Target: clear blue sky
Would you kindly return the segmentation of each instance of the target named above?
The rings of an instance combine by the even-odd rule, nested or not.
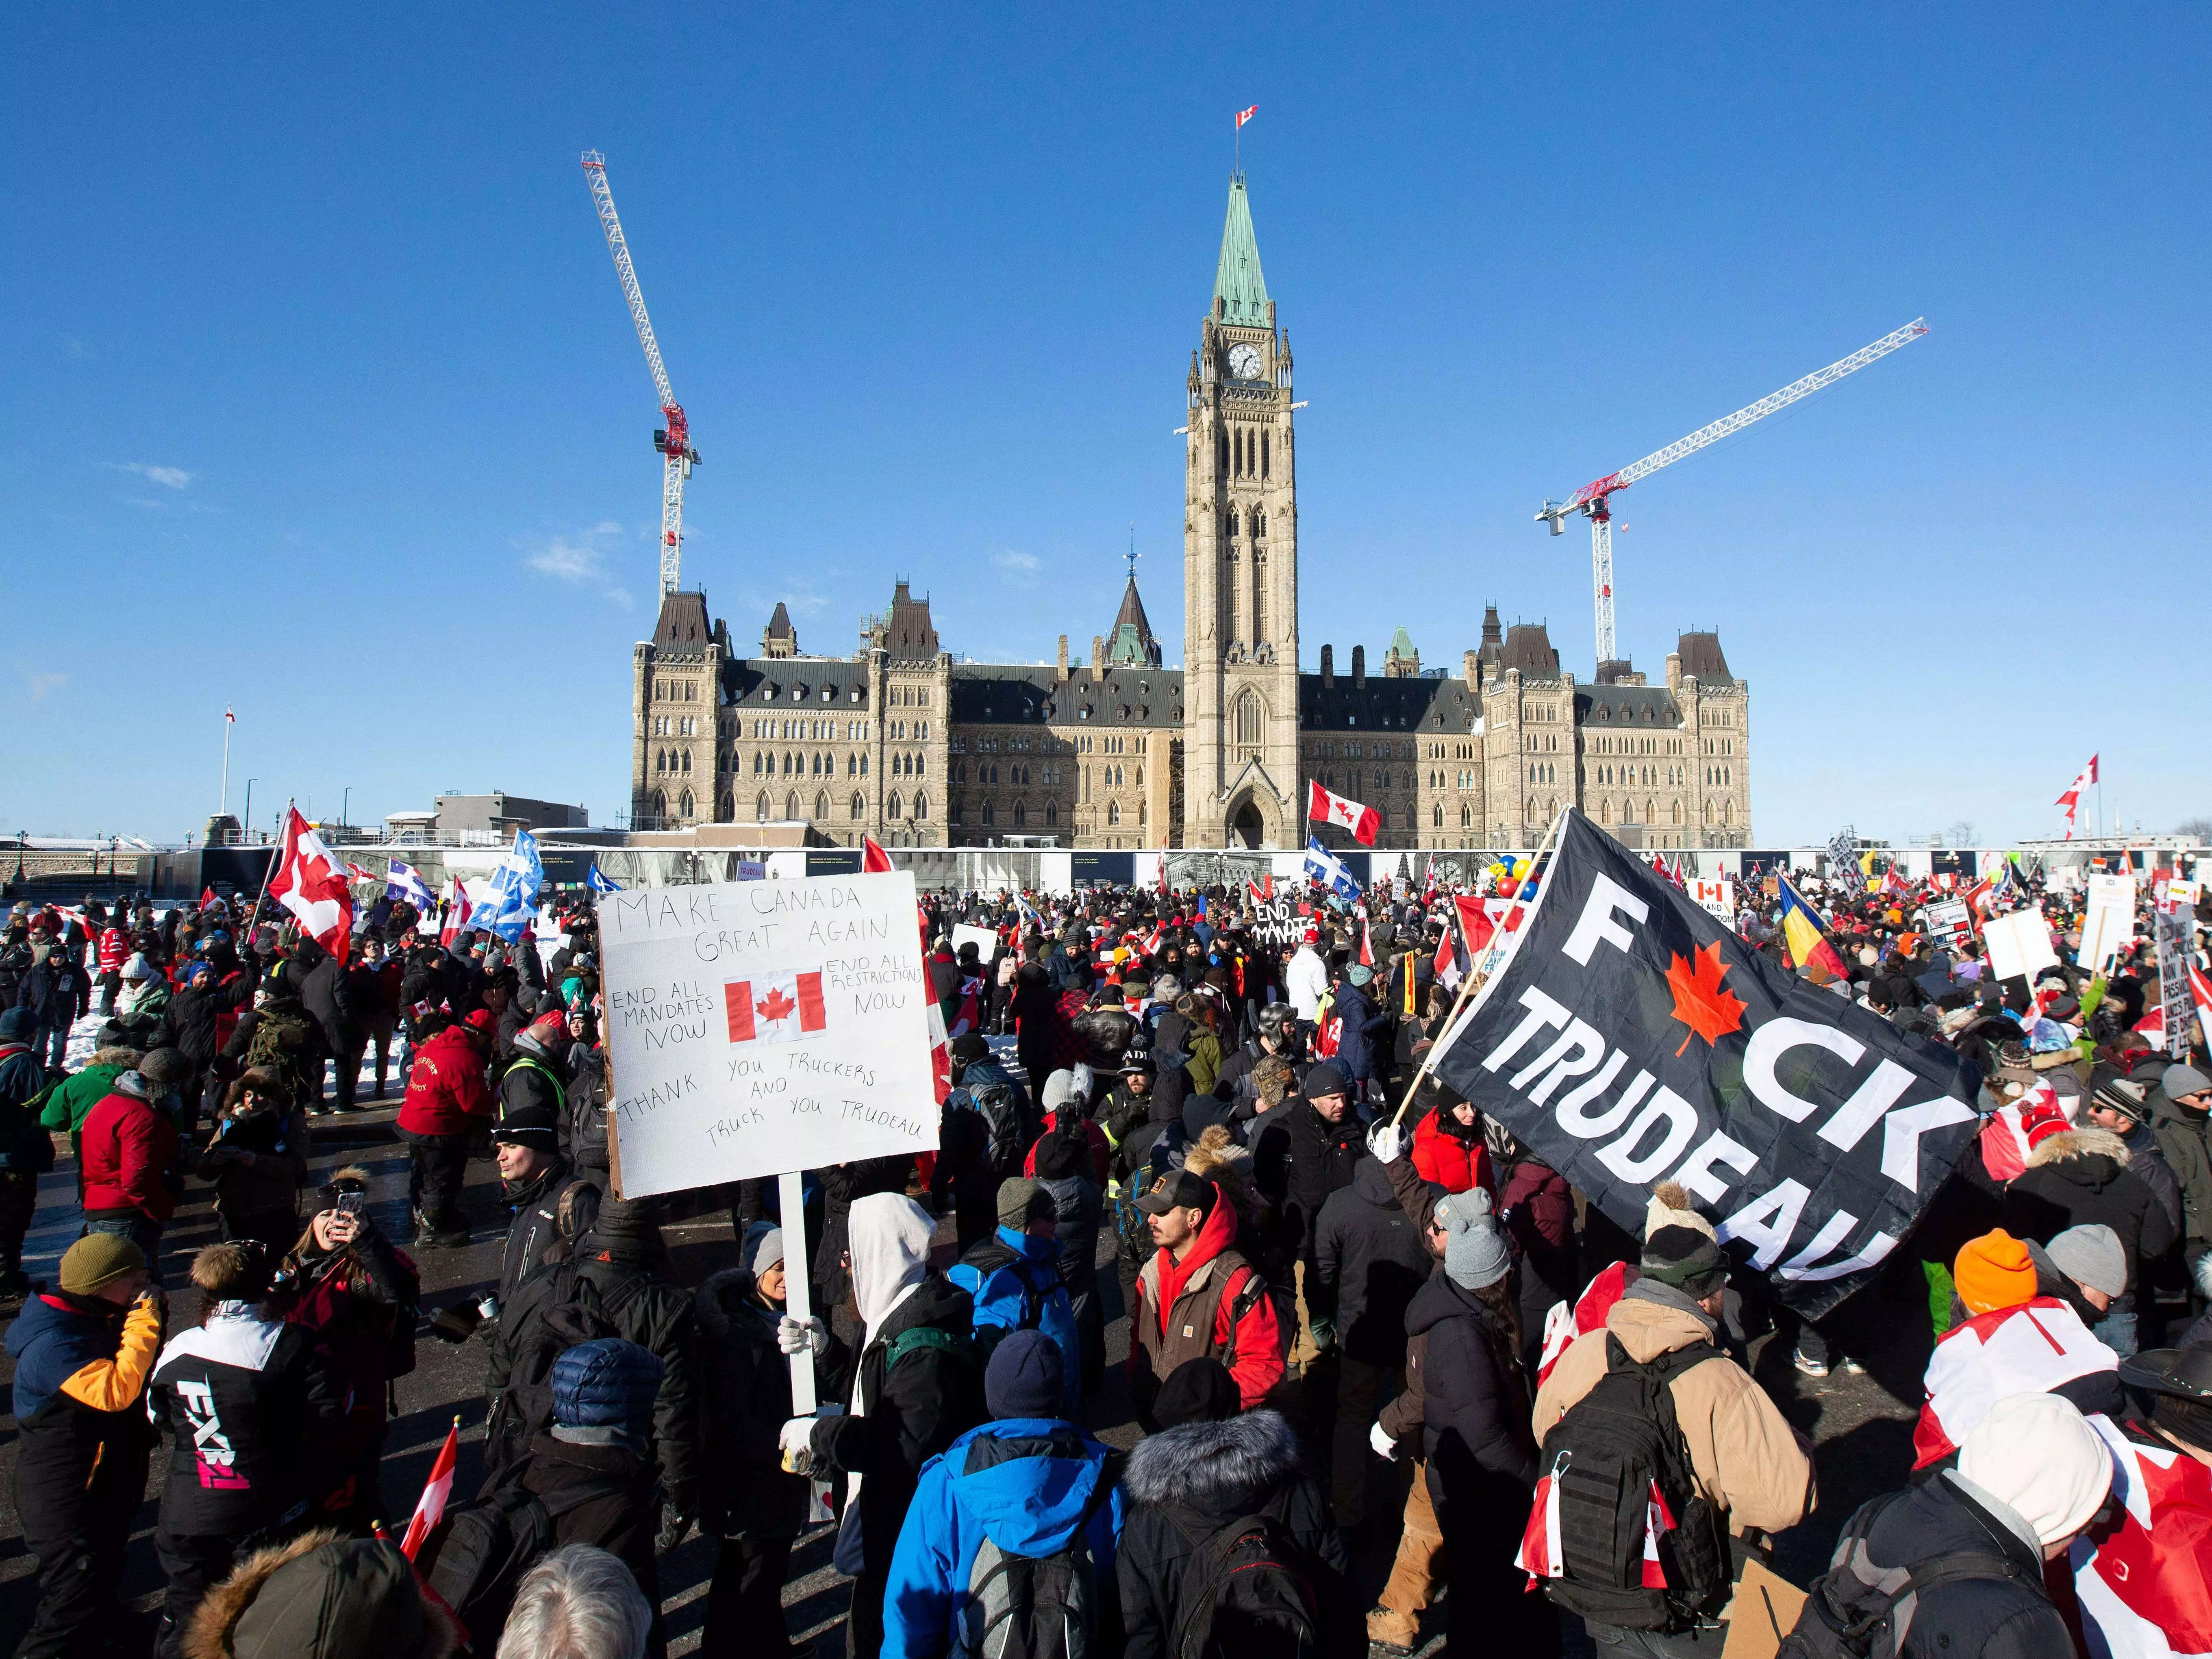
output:
[[[1484,602],[1549,626],[1583,676],[1593,654],[1586,534],[1547,538],[1534,507],[1924,313],[1935,332],[1885,362],[1621,497],[1618,584],[1621,645],[1655,678],[1678,628],[1711,624],[1754,693],[1754,816],[1763,843],[1824,839],[1843,823],[1896,838],[1969,819],[1986,839],[2056,831],[2050,800],[2098,750],[2112,812],[2155,829],[2212,808],[2205,704],[2209,52],[2201,9],[776,9],[131,8],[42,5],[0,21],[12,187],[0,398],[0,830],[179,837],[215,808],[224,704],[237,708],[231,808],[253,775],[257,818],[287,796],[363,822],[459,787],[582,800],[602,823],[626,806],[629,645],[650,626],[658,511],[653,400],[577,159],[602,148],[667,360],[700,447],[685,568],[747,643],[784,599],[807,649],[846,653],[898,574],[930,592],[949,649],[1033,662],[1109,624],[1133,520],[1151,617],[1179,660],[1182,385],[1216,264],[1235,108],[1258,104],[1243,152],[1267,283],[1294,341],[1300,397],[1304,650],[1382,648],[1401,622],[1432,665],[1475,642]]]

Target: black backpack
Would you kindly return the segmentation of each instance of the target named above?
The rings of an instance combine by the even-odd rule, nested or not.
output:
[[[1846,1524],[1826,1573],[1814,1583],[1792,1632],[1781,1642],[1777,1659],[1897,1659],[1914,1611],[1907,1607],[1902,1628],[1894,1622],[1898,1609],[1909,1599],[1942,1584],[1966,1579],[2026,1580],[2017,1565],[1995,1553],[1961,1552],[1916,1568],[1881,1568],[1872,1561],[1863,1541],[1881,1514],[1907,1492],[1885,1494],[1863,1505]]]
[[[518,1456],[530,1437],[550,1430],[553,1415],[550,1372],[559,1356],[569,1347],[596,1340],[622,1337],[623,1332],[593,1284],[579,1273],[574,1261],[565,1259],[538,1268],[526,1276],[501,1314],[501,1340],[509,1361],[505,1383],[492,1407],[486,1431],[485,1461],[488,1472],[496,1473]]]
[[[1020,1174],[1024,1157],[1032,1136],[1022,1102],[1010,1080],[993,1078],[968,1090],[969,1100],[982,1119],[989,1137],[989,1158],[994,1172],[1006,1179]]]
[[[1167,1513],[1195,1547],[1184,1571],[1170,1650],[1175,1659],[1310,1659],[1322,1650],[1320,1604],[1306,1552],[1292,1538],[1283,1519],[1288,1494],[1280,1492],[1261,1510],[1221,1526],[1173,1505]]]
[[[1102,1587],[1099,1566],[1090,1545],[1090,1525],[1097,1510],[1109,1500],[1119,1480],[1119,1455],[1109,1457],[1068,1545],[1051,1556],[1032,1558],[1006,1553],[986,1536],[972,1564],[967,1599],[962,1609],[961,1638],[955,1652],[989,1659],[1086,1659],[1106,1651],[1101,1619],[1115,1592],[1110,1583]]]
[[[1710,1342],[1700,1342],[1639,1364],[1629,1356],[1616,1335],[1607,1334],[1607,1373],[1556,1423],[1544,1441],[1541,1467],[1552,1471],[1559,1503],[1562,1575],[1543,1581],[1553,1602],[1583,1618],[1632,1629],[1666,1632],[1685,1628],[1724,1606],[1732,1581],[1729,1547],[1719,1510],[1699,1492],[1674,1410],[1670,1385],[1674,1377],[1720,1352]],[[1654,1483],[1676,1523],[1657,1544],[1667,1588],[1645,1587],[1643,1575],[1649,1496]]]
[[[425,1552],[432,1556],[427,1581],[467,1627],[474,1652],[489,1655],[495,1648],[522,1576],[556,1546],[557,1517],[605,1494],[585,1483],[561,1490],[544,1500],[526,1491],[518,1480],[507,1480],[475,1500],[449,1508]]]

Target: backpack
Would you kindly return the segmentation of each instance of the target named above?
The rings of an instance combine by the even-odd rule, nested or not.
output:
[[[283,1079],[296,1093],[305,1089],[301,1057],[307,1045],[309,1030],[307,1017],[297,1006],[281,1008],[273,1003],[259,1010],[245,1057],[245,1069],[264,1068]]]
[[[982,1365],[973,1339],[969,1334],[950,1332],[936,1327],[918,1326],[897,1334],[886,1346],[884,1371],[886,1377],[904,1358],[915,1352],[927,1350],[941,1352],[980,1370]]]
[[[1304,1548],[1291,1537],[1283,1519],[1288,1493],[1279,1493],[1262,1510],[1219,1526],[1179,1506],[1168,1506],[1169,1517],[1196,1547],[1185,1569],[1169,1651],[1177,1659],[1309,1659],[1321,1651],[1321,1617],[1313,1576]]]
[[[1720,1352],[1704,1341],[1640,1364],[1630,1358],[1616,1335],[1607,1334],[1607,1372],[1556,1423],[1543,1442],[1543,1464],[1552,1469],[1559,1507],[1560,1576],[1544,1581],[1553,1603],[1584,1618],[1628,1628],[1662,1632],[1685,1628],[1723,1606],[1730,1589],[1731,1557],[1718,1509],[1699,1492],[1675,1413],[1670,1386],[1673,1379]],[[1676,1524],[1660,1536],[1656,1548],[1667,1587],[1646,1587],[1644,1572],[1650,1492],[1655,1486]]]
[[[538,1268],[525,1276],[501,1316],[501,1340],[506,1344],[508,1364],[506,1379],[487,1423],[485,1460],[488,1471],[500,1469],[519,1455],[530,1437],[550,1429],[553,1415],[550,1371],[560,1354],[574,1345],[623,1334],[593,1285],[579,1273],[575,1262],[566,1259]]]
[[[1914,1568],[1877,1568],[1864,1548],[1864,1540],[1880,1515],[1907,1492],[1885,1494],[1862,1506],[1846,1524],[1826,1573],[1815,1582],[1794,1628],[1780,1644],[1777,1659],[1897,1659],[1914,1611],[1907,1606],[1902,1628],[1893,1623],[1899,1607],[1924,1590],[1961,1579],[2025,1579],[2015,1565],[1994,1553],[1966,1552]]]
[[[981,1117],[988,1134],[990,1163],[994,1172],[1005,1179],[1019,1174],[1030,1137],[1021,1102],[1010,1079],[993,1079],[968,1090],[969,1100]]]
[[[1067,1547],[1048,1557],[1032,1558],[1006,1553],[986,1535],[972,1564],[957,1653],[994,1659],[1085,1659],[1102,1651],[1101,1611],[1113,1589],[1101,1590],[1099,1565],[1091,1547],[1090,1526],[1099,1507],[1109,1501],[1119,1479],[1116,1455],[1108,1459]]]
[[[449,1509],[440,1527],[427,1581],[467,1628],[474,1651],[489,1654],[495,1648],[522,1576],[556,1547],[557,1517],[605,1494],[587,1484],[579,1484],[541,1498],[527,1492],[519,1480],[508,1480],[485,1495]]]

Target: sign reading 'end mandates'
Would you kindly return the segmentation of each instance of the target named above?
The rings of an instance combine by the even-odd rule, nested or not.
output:
[[[604,894],[598,903],[616,1158],[623,1196],[635,1198],[882,1156],[935,1150],[939,1141],[927,1022],[928,999],[911,873],[888,872],[667,888]]]

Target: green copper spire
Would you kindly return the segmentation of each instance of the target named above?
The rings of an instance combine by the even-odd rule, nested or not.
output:
[[[1243,174],[1232,174],[1214,291],[1221,319],[1231,324],[1266,326],[1268,323],[1268,301],[1250,214]]]

